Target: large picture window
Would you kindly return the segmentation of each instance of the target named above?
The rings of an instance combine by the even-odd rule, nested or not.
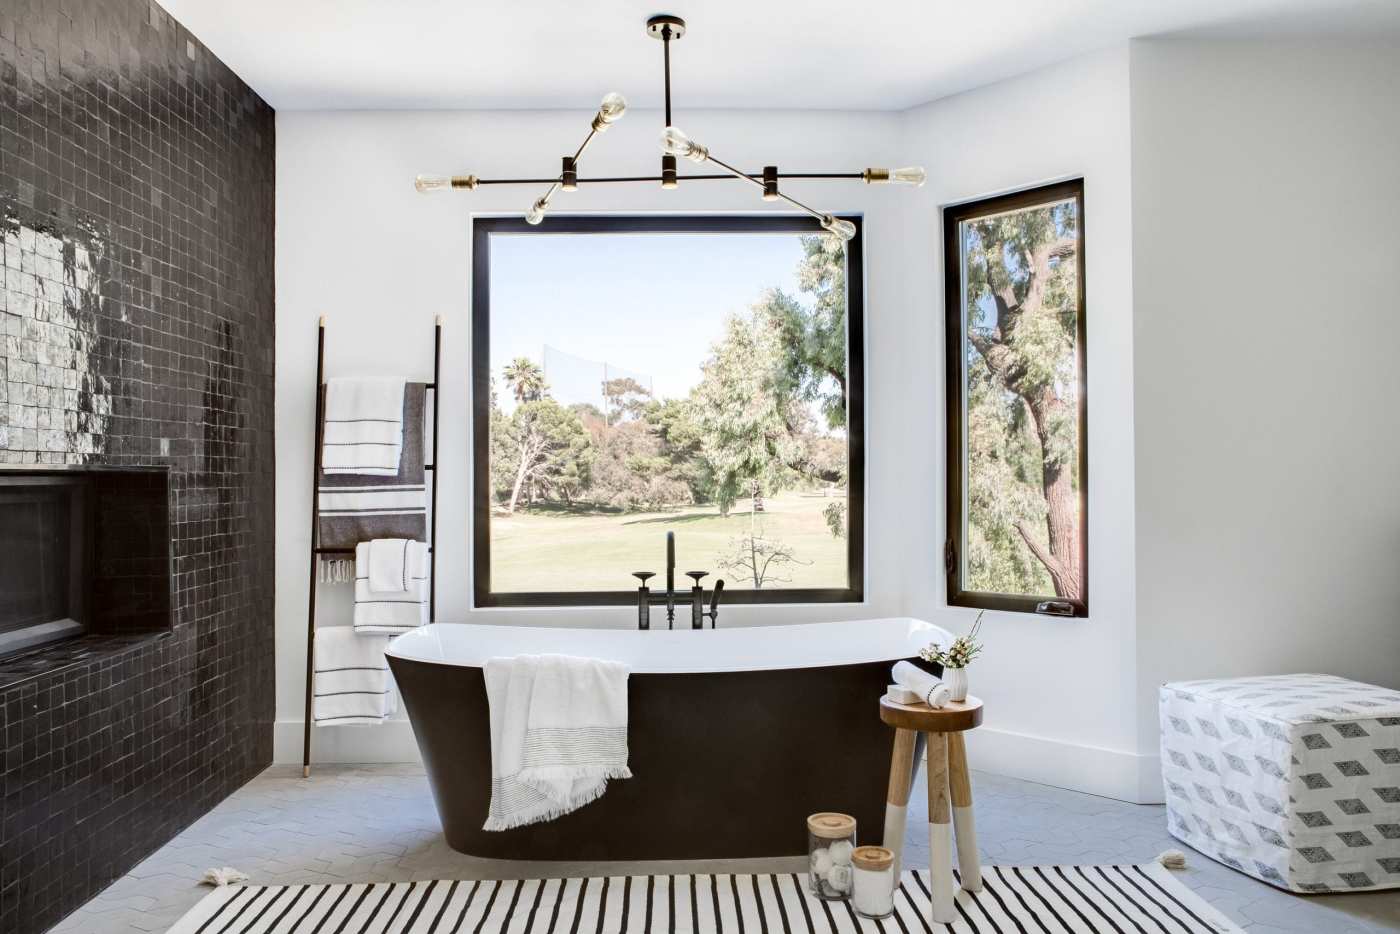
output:
[[[690,587],[687,571],[706,571],[705,587],[724,579],[724,604],[860,601],[863,591],[862,236],[843,243],[806,218],[781,216],[693,217],[551,217],[537,227],[516,218],[477,218],[473,234],[474,595],[477,606],[625,605],[636,602],[634,571],[658,572],[652,589],[664,580],[667,530],[675,532],[677,589]]]
[[[1083,181],[1071,181],[944,209],[947,378],[947,538],[944,555],[949,605],[1077,616],[1087,616],[1087,457],[1086,452]]]

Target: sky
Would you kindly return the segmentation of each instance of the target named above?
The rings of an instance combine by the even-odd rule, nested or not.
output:
[[[646,385],[648,378],[656,398],[683,398],[700,379],[700,369],[730,312],[746,310],[774,286],[800,299],[795,273],[803,254],[797,234],[530,234],[520,235],[494,234],[491,243],[491,367],[501,405],[508,412],[512,402],[500,376],[503,365],[520,355],[545,366],[552,395],[564,405],[587,400],[601,405],[602,362],[609,364],[608,377],[631,376]],[[545,345],[559,352],[544,356]]]

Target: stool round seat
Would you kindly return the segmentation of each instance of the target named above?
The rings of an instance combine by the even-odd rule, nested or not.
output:
[[[892,727],[928,733],[961,732],[975,728],[982,723],[983,705],[980,699],[970,695],[963,702],[950,702],[942,708],[931,708],[922,703],[910,704],[901,704],[882,697],[880,701],[880,715],[883,722]]]

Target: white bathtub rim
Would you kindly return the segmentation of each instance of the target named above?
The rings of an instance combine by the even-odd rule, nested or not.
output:
[[[530,654],[564,654],[622,662],[635,674],[698,674],[819,668],[895,661],[917,655],[919,649],[934,641],[947,645],[952,635],[932,623],[907,617],[782,625],[721,628],[713,630],[633,630],[448,623],[431,624],[394,638],[385,654],[401,660],[481,669],[488,658]]]

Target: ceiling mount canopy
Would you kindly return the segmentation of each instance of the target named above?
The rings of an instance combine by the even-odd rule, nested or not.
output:
[[[553,178],[482,179],[472,175],[418,175],[414,185],[419,192],[459,189],[473,190],[482,185],[548,184],[548,188],[531,206],[525,216],[529,224],[541,223],[556,193],[574,191],[581,184],[644,182],[659,182],[662,188],[673,189],[683,182],[736,178],[756,185],[765,201],[784,201],[817,219],[822,228],[846,240],[856,235],[855,225],[828,212],[819,211],[793,198],[780,189],[779,182],[785,179],[862,180],[868,184],[899,183],[921,186],[927,177],[922,166],[893,169],[871,167],[855,173],[781,173],[775,165],[765,166],[761,173],[747,173],[717,158],[708,147],[691,139],[672,122],[670,79],[671,43],[686,35],[686,22],[672,14],[657,14],[646,20],[646,33],[663,43],[664,100],[665,104],[664,125],[661,135],[661,173],[656,176],[611,177],[579,177],[578,161],[595,138],[624,116],[628,105],[621,94],[614,92],[606,95],[591,122],[589,131],[573,155],[563,155],[560,173]],[[724,174],[678,175],[677,160],[680,156],[698,164],[710,163],[723,170]]]

